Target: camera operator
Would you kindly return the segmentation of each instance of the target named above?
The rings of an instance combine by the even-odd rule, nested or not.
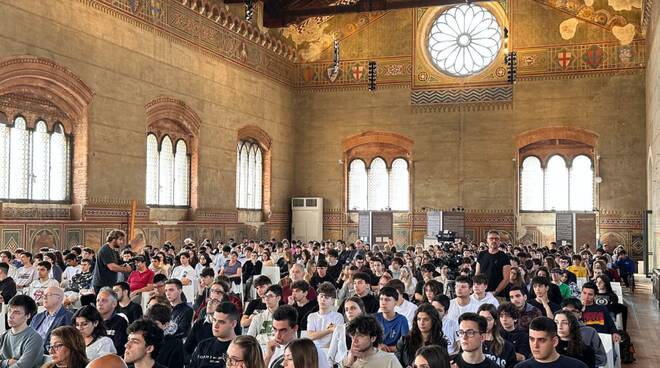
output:
[[[132,268],[127,264],[120,264],[118,251],[125,242],[126,234],[120,230],[111,230],[106,239],[106,243],[99,249],[93,273],[93,277],[92,284],[97,295],[101,288],[106,287],[111,288],[117,281],[117,272],[132,272]]]

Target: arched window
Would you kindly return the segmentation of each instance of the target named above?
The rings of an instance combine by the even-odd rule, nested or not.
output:
[[[377,156],[372,161],[368,170],[363,160],[359,159],[352,160],[349,166],[348,177],[348,210],[386,210],[405,211],[409,210],[409,180],[408,163],[405,159],[397,158],[392,163],[392,168],[388,170],[385,160]]]
[[[368,174],[368,210],[382,210],[389,207],[389,179],[387,167],[385,162],[381,157],[377,157],[372,160]]]
[[[564,211],[569,209],[569,193],[568,170],[565,159],[558,155],[553,155],[548,161],[544,176],[545,204],[545,210]]]
[[[573,159],[570,171],[570,206],[571,210],[580,211],[589,211],[593,210],[593,178],[594,174],[591,159],[585,155],[579,155]]]
[[[263,158],[261,147],[255,142],[244,140],[239,142],[237,150],[237,185],[236,190],[237,208],[242,209],[262,209]]]
[[[349,164],[348,184],[349,210],[367,210],[367,172],[365,164],[361,159],[355,159]]]
[[[521,210],[528,211],[541,211],[544,209],[543,186],[543,170],[541,166],[541,162],[537,157],[529,156],[523,160],[521,174],[520,190]]]
[[[392,210],[399,211],[406,211],[409,207],[409,183],[408,162],[404,159],[398,158],[393,161],[390,173],[390,206]]]
[[[29,128],[27,119],[22,116],[18,116],[14,119],[12,127],[0,122],[0,199],[43,201],[65,201],[70,199],[70,157],[69,146],[70,136],[66,134],[61,124],[55,123],[49,132],[47,120],[39,119],[33,124],[34,128]]]
[[[159,150],[157,138],[154,134],[147,134],[147,178],[146,182],[147,204],[161,206],[189,206],[190,159],[186,142],[179,140],[174,148],[172,140],[169,136],[165,135],[160,143],[160,148]]]
[[[148,205],[157,206],[196,207],[197,195],[196,196],[197,180],[196,176],[198,157],[197,153],[198,147],[197,138],[201,121],[197,114],[182,101],[177,100],[166,97],[158,97],[145,105],[147,116],[146,157],[146,200]]]

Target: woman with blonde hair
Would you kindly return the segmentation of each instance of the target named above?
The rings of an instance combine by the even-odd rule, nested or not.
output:
[[[286,347],[284,352],[283,367],[286,368],[319,368],[319,359],[316,346],[312,340],[305,338],[300,339],[296,339],[290,342]]]
[[[226,367],[231,368],[231,367],[250,368],[266,368],[263,357],[260,345],[255,337],[248,335],[240,335],[235,338],[228,347],[226,355]]]
[[[75,328],[71,326],[62,326],[52,330],[50,338],[50,344],[46,347],[51,357],[52,361],[43,365],[42,368],[77,368],[86,366],[89,361],[86,355],[86,351],[85,342],[81,333]]]

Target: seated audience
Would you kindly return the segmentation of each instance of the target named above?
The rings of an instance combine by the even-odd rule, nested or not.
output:
[[[436,345],[430,345],[428,346],[424,346],[417,350],[413,365],[415,367],[422,368],[426,367],[433,368],[450,368],[450,361],[448,353],[444,347]]]
[[[397,344],[401,338],[409,333],[409,328],[407,320],[404,316],[395,312],[396,301],[399,295],[397,290],[391,287],[383,287],[380,291],[379,295],[380,305],[380,312],[375,315],[376,320],[380,323],[383,330],[383,343],[378,347],[382,350],[389,352],[395,352]]]
[[[380,350],[378,346],[382,343],[383,333],[381,326],[374,317],[365,315],[354,318],[346,327],[346,333],[351,336],[352,342],[348,355],[342,360],[342,367],[363,368],[369,368],[373,367],[384,368],[401,368],[401,365],[394,354]]]
[[[50,355],[51,361],[41,367],[44,368],[58,368],[63,367],[67,368],[80,367],[87,365],[89,361],[86,355],[85,343],[81,334],[75,327],[69,326],[61,326],[52,331],[47,349]]]
[[[529,337],[527,331],[518,328],[517,324],[519,316],[519,312],[513,304],[506,302],[508,303],[503,303],[497,308],[498,318],[502,328],[500,331],[502,337],[506,340],[513,344],[516,354],[517,361],[521,361],[530,357],[531,353],[529,343]]]
[[[159,353],[155,355],[156,361],[164,366],[172,368],[183,368],[185,357],[184,348],[182,339],[171,334],[175,330],[169,329],[172,316],[171,309],[167,305],[157,304],[150,307],[149,308],[144,318],[155,323],[156,326],[163,331],[164,337],[163,335],[162,347]]]
[[[131,300],[130,295],[131,293],[129,284],[126,282],[118,282],[113,286],[113,290],[117,295],[119,299],[118,301],[118,305],[116,309],[116,313],[120,313],[127,317],[129,324],[142,317],[143,313],[142,306],[139,304]]]
[[[488,323],[486,319],[475,313],[470,312],[466,312],[459,317],[459,329],[457,333],[459,340],[461,351],[452,359],[457,368],[499,368],[501,367],[488,358],[483,351],[483,342],[487,329]]]
[[[302,339],[297,339],[289,342],[284,351],[284,368],[319,368],[320,364],[319,357],[317,350],[317,346],[309,339],[304,338]]]
[[[183,285],[181,281],[175,278],[171,278],[165,284],[165,294],[172,310],[172,322],[175,331],[173,335],[182,339],[188,336],[192,323],[193,314],[194,314],[193,310],[187,303],[182,300],[183,290]]]
[[[442,327],[442,321],[440,316],[436,309],[429,303],[422,303],[416,311],[414,318],[415,322],[409,334],[401,338],[396,346],[395,354],[402,366],[407,367],[411,366],[415,360],[416,353],[421,347],[433,345],[437,345],[442,346],[446,354],[447,342]]]
[[[585,364],[578,360],[558,353],[555,347],[558,345],[557,327],[553,320],[546,317],[537,317],[529,324],[529,340],[533,357],[517,364],[516,368],[539,368],[550,367],[573,368],[588,368]]]
[[[314,312],[309,315],[307,326],[307,337],[315,342],[315,344],[321,348],[329,348],[331,340],[335,327],[344,323],[343,315],[333,310],[334,304],[336,297],[336,289],[331,283],[327,282],[320,285],[318,289],[318,312]]]
[[[495,306],[487,303],[481,305],[478,310],[478,315],[484,318],[487,322],[487,326],[486,331],[483,335],[483,351],[484,355],[497,364],[501,368],[513,368],[517,361],[515,349],[512,343],[504,339],[500,333],[499,317]]]
[[[239,312],[233,304],[228,302],[224,302],[219,304],[211,316],[213,336],[200,342],[195,349],[187,368],[209,368],[221,366],[225,364],[229,367],[228,360],[232,359],[234,364],[243,360],[243,354],[237,358],[230,356],[228,349],[233,340],[238,339],[234,331],[239,319]],[[260,354],[259,359],[263,359]],[[259,367],[263,367],[263,363]]]
[[[554,319],[557,326],[557,334],[559,338],[559,342],[556,347],[557,353],[580,360],[587,365],[588,368],[594,368],[596,367],[594,350],[588,345],[582,342],[579,323],[577,319],[571,312],[561,310],[556,313]]]

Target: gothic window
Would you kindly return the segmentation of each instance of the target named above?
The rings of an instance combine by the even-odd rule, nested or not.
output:
[[[503,35],[496,18],[489,10],[476,4],[461,4],[452,7],[441,13],[432,25],[428,38],[428,49],[432,62],[443,72],[456,77],[465,77],[479,73],[489,66],[495,59],[498,54],[502,44]]]
[[[566,160],[561,156],[556,154],[549,157],[544,167],[540,159],[534,156],[529,156],[523,159],[520,176],[520,210],[525,211],[592,211],[594,206],[594,173],[592,161],[587,155],[578,155],[570,160]]]
[[[258,210],[262,208],[263,172],[263,155],[261,147],[255,142],[248,140],[241,140],[237,147],[237,181],[236,190],[237,208]]]
[[[528,211],[541,211],[544,209],[543,196],[543,171],[540,160],[534,156],[529,156],[523,160],[521,174],[521,181],[520,185],[521,189],[521,209]]]
[[[399,158],[393,160],[390,170],[382,157],[376,157],[371,162],[368,169],[362,159],[353,159],[349,165],[348,180],[348,202],[350,210],[386,210],[405,211],[409,210],[409,180],[408,163],[405,159]]]
[[[17,116],[11,126],[0,122],[0,199],[40,201],[69,201],[70,184],[70,136],[66,134],[61,124],[55,123],[50,131],[47,122],[43,119],[38,119],[34,124],[34,128],[28,127],[28,121],[22,116]]]
[[[190,157],[186,142],[180,140],[174,145],[171,138],[167,135],[162,138],[159,145],[158,139],[155,134],[149,133],[147,137],[146,192],[147,205],[166,206],[189,206],[190,176]]]
[[[594,174],[591,159],[585,155],[579,155],[573,159],[570,171],[570,204],[571,210],[580,211],[590,211],[594,209],[593,202],[593,180]]]

